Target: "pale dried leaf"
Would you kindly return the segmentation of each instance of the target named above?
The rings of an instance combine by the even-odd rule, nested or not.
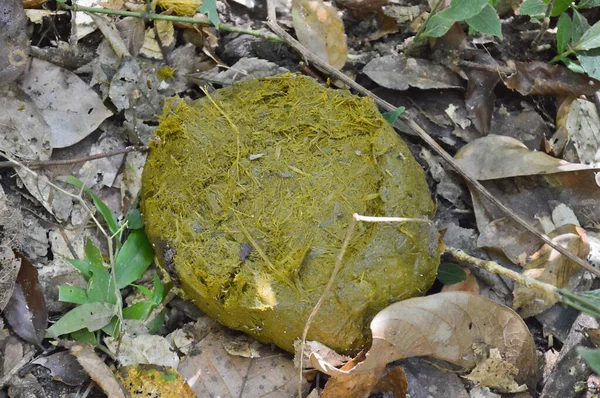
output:
[[[562,255],[546,243],[540,250],[533,255],[523,274],[559,288],[566,287],[570,279],[580,268],[578,264]],[[525,286],[516,284],[513,293],[514,297],[513,306],[524,318],[538,314],[548,309],[558,301],[556,295],[537,289],[533,286]],[[585,259],[590,251],[590,246],[586,237],[586,232],[582,228],[569,224],[559,227],[548,235],[554,242],[576,256]]]
[[[90,34],[96,30],[97,26],[94,22],[90,14],[83,12],[73,12],[72,31],[73,36],[75,37],[77,41]],[[78,0],[77,5],[88,7],[101,7],[99,0]]]
[[[175,44],[175,39],[174,30],[172,22],[159,20],[154,22],[154,28],[148,28],[146,31],[144,42],[139,54],[148,58],[152,58],[162,60],[163,58],[163,52],[160,48],[167,49]],[[160,40],[160,44],[156,37],[156,33],[158,33],[158,39]]]
[[[597,109],[594,103],[583,99],[577,99],[571,103],[565,127],[568,134],[568,141],[564,150],[563,159],[573,162],[578,162],[587,164],[600,162],[600,117]]]
[[[112,112],[105,107],[99,95],[94,91],[82,80],[73,73],[43,60],[33,58],[30,69],[22,78],[21,87],[30,97],[50,127],[51,131],[50,145],[54,148],[62,148],[75,144],[90,134],[107,118],[112,116]]]
[[[314,352],[320,355],[321,358],[333,366],[341,366],[351,360],[352,358],[339,354],[334,350],[319,342],[315,341],[306,341],[305,344],[303,364],[305,368],[310,365],[310,354]],[[301,351],[300,347],[301,341],[297,339],[294,343],[294,351],[296,354],[294,358],[295,367],[299,367],[299,360],[298,355]]]
[[[123,58],[125,56],[129,56],[131,55],[126,44],[122,39],[119,32],[112,21],[108,17],[101,15],[89,13],[89,15],[100,30],[112,48],[119,58]]]
[[[144,334],[133,337],[128,334],[124,334],[121,340],[120,349],[119,343],[116,339],[109,337],[104,338],[108,349],[116,355],[118,351],[117,359],[122,366],[136,364],[153,364],[172,368],[176,369],[179,364],[179,358],[177,354],[171,350],[171,345],[163,336]]]
[[[16,258],[12,250],[5,246],[0,246],[0,313],[2,312],[12,295],[17,275],[19,271],[21,260]],[[0,225],[2,221],[0,220]]]
[[[326,4],[321,0],[292,0],[292,16],[293,24],[298,40],[319,58],[333,67],[340,70],[345,64],[347,56],[347,51],[346,36],[344,32],[344,25],[335,8]]]
[[[512,363],[519,371],[515,381],[533,388],[535,384],[536,364],[537,360],[533,338],[523,320],[511,309],[495,302],[473,294],[462,292],[450,292],[409,299],[391,305],[376,315],[371,324],[373,339],[372,345],[365,359],[350,370],[339,370],[322,360],[315,353],[311,357],[311,361],[315,367],[339,381],[354,384],[353,379],[359,376],[371,381],[378,380],[387,363],[400,359],[418,356],[431,356],[470,369],[475,367],[477,358],[473,348],[473,343],[481,343],[490,348],[497,348],[507,362]],[[359,386],[362,393],[354,396],[365,396],[364,385]]]
[[[212,333],[196,344],[191,353],[181,364],[178,369],[179,373],[186,379],[198,397],[219,396],[223,398],[230,398],[243,396],[254,397],[285,398],[296,395],[298,383],[297,373],[292,360],[286,354],[272,351],[269,347],[262,345],[261,358],[247,358],[231,355],[225,350],[224,345],[230,338],[226,332],[222,331],[216,333]]]
[[[482,362],[478,363],[471,373],[464,378],[477,382],[479,386],[492,388],[502,393],[513,393],[522,392],[527,390],[527,385],[524,384],[520,385],[514,380],[519,371],[514,365],[504,360],[501,355],[498,349],[495,348],[490,350],[490,356]]]
[[[593,167],[582,164],[575,164],[554,158],[541,152],[535,152],[531,151],[519,141],[510,137],[495,135],[490,135],[473,141],[461,149],[455,156],[456,161],[466,173],[476,180],[486,180],[529,175],[539,175],[593,169]]]
[[[125,398],[126,396],[117,379],[104,362],[89,346],[77,343],[70,347],[71,354],[74,355],[79,363],[90,376],[110,398]]]

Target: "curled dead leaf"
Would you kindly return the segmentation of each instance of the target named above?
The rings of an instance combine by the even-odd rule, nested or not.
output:
[[[518,384],[525,384],[530,388],[534,387],[536,382],[536,365],[537,361],[533,339],[525,323],[512,309],[485,298],[465,292],[450,292],[415,298],[393,304],[378,313],[371,323],[373,342],[365,360],[348,370],[337,369],[325,361],[317,354],[311,354],[311,363],[319,370],[331,376],[330,383],[338,389],[346,386],[347,396],[366,397],[380,377],[387,363],[400,359],[418,356],[431,356],[470,369],[476,367],[477,361],[474,343],[482,344],[489,349],[497,349],[505,361],[515,367],[518,371],[514,379]]]
[[[546,244],[540,250],[533,255],[523,274],[559,288],[566,287],[571,277],[580,269],[579,265],[565,257]],[[531,286],[516,285],[513,293],[514,297],[513,308],[519,311],[520,315],[525,318],[536,315],[548,309],[557,302],[557,296]],[[559,227],[548,235],[554,242],[580,258],[586,258],[590,249],[585,230],[574,225],[569,224]]]
[[[514,68],[516,72],[505,80],[505,84],[509,89],[516,90],[523,95],[550,95],[554,96],[567,95],[593,95],[600,87],[600,81],[589,77],[586,75],[572,72],[565,67],[557,65],[551,65],[541,62],[514,62]]]

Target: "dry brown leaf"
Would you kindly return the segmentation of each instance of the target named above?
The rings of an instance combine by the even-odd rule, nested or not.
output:
[[[494,91],[496,85],[500,79],[498,73],[471,69],[465,71],[468,78],[467,91],[465,95],[465,104],[468,114],[478,131],[484,135],[489,134],[491,127],[492,117],[496,97]],[[492,56],[483,51],[478,51],[474,58],[475,62],[482,64],[493,65],[499,65]]]
[[[464,171],[476,180],[490,180],[510,177],[548,174],[593,169],[593,167],[582,164],[575,164],[554,158],[544,153],[531,151],[519,141],[511,137],[496,135],[490,135],[473,141],[465,146],[456,154],[455,159]]]
[[[566,128],[567,119],[571,109],[571,105],[576,98],[576,96],[569,96],[560,100],[556,114],[556,130],[551,139],[546,142],[545,152],[557,157],[561,155],[568,140],[568,132]]]
[[[579,265],[562,255],[556,250],[545,244],[540,250],[533,255],[523,274],[559,288],[566,287],[571,277],[580,269]],[[513,307],[524,318],[536,315],[548,309],[557,302],[556,296],[531,286],[515,285]],[[585,259],[589,252],[590,247],[586,237],[586,232],[582,228],[568,224],[559,227],[548,235],[553,241],[576,256]]]
[[[380,377],[387,363],[400,359],[418,356],[431,356],[470,369],[475,368],[477,359],[473,347],[475,343],[483,343],[486,347],[498,349],[503,358],[519,370],[514,380],[520,384],[526,384],[531,388],[535,386],[537,361],[533,339],[523,320],[511,309],[488,299],[465,292],[448,292],[410,299],[390,305],[376,316],[371,323],[373,343],[365,359],[350,370],[339,370],[324,361],[316,354],[311,355],[311,362],[318,369],[331,376],[326,388],[331,384],[339,391],[346,387],[347,396],[366,397]]]
[[[344,25],[335,8],[326,4],[321,0],[292,0],[292,19],[294,28],[299,41],[318,57],[325,62],[337,69],[341,69],[345,64],[347,56],[347,51],[346,36],[344,32]]]
[[[580,74],[572,72],[565,67],[557,65],[551,65],[541,62],[515,62],[514,65],[516,72],[503,81],[509,89],[516,90],[523,95],[550,95],[554,96],[567,95],[593,95],[600,87],[600,81],[591,78],[584,74]]]
[[[262,345],[259,358],[250,358],[230,355],[224,345],[231,341],[231,336],[226,330],[210,334],[192,348],[189,356],[178,366],[178,371],[186,380],[198,397],[219,396],[223,398],[236,398],[241,396],[256,397],[282,398],[296,395],[298,383],[297,372],[290,357],[279,351],[272,351],[270,347]]]
[[[71,354],[74,355],[79,363],[90,376],[107,395],[112,398],[125,398],[126,396],[119,382],[101,358],[87,345],[76,343],[70,347]]]

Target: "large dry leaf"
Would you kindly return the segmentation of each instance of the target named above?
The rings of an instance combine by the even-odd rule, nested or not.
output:
[[[600,81],[593,79],[584,74],[580,74],[572,72],[565,67],[557,65],[551,65],[541,62],[515,62],[514,65],[516,72],[505,80],[506,86],[511,89],[516,90],[523,95],[550,95],[554,96],[575,95],[593,95],[600,87]]]
[[[75,144],[90,134],[107,118],[112,116],[112,112],[105,107],[100,96],[75,74],[48,62],[34,58],[28,72],[22,78],[21,87],[31,98],[50,127],[51,131],[51,137],[50,144],[52,148],[62,148]]]
[[[311,357],[311,362],[318,369],[331,376],[335,383],[346,383],[350,386],[356,385],[357,394],[347,396],[366,397],[371,390],[364,385],[378,381],[387,363],[400,359],[421,356],[430,356],[453,363],[471,370],[477,365],[476,348],[480,349],[482,343],[486,349],[498,349],[503,359],[518,369],[515,381],[520,384],[526,384],[531,388],[535,386],[536,378],[536,357],[534,341],[525,323],[513,310],[495,302],[473,294],[462,292],[450,292],[415,298],[393,304],[377,314],[371,323],[373,343],[365,359],[350,370],[339,370],[322,360],[315,353]],[[355,383],[356,378],[362,379],[360,384]]]
[[[522,143],[510,137],[490,135],[476,140],[468,144],[456,155],[457,161],[469,175],[477,179],[499,200],[528,222],[541,230],[541,221],[551,218],[553,209],[561,202],[572,210],[582,226],[586,228],[595,225],[600,218],[600,188],[595,180],[594,168],[587,165],[569,163],[549,156],[540,152],[529,151]],[[523,265],[528,256],[532,255],[543,243],[533,235],[523,229],[494,205],[470,187],[477,224],[480,234],[479,247],[498,247],[516,264]]]
[[[373,59],[363,68],[363,72],[370,78],[378,84],[383,87],[396,90],[406,90],[410,87],[414,87],[422,89],[438,89],[459,88],[463,87],[462,79],[456,74],[444,66],[433,63],[423,59],[412,58],[408,58],[402,55],[389,55]]]
[[[291,359],[285,353],[275,352],[263,344],[259,358],[253,358],[230,355],[226,349],[227,343],[231,341],[231,336],[223,331],[210,334],[201,341],[190,351],[190,355],[180,364],[178,371],[185,378],[198,397],[219,396],[223,398],[252,397],[286,398],[296,395],[298,383],[297,372]]]
[[[476,180],[490,180],[511,177],[531,175],[539,175],[593,169],[593,167],[582,164],[575,164],[554,158],[541,152],[532,152],[521,142],[511,137],[495,135],[490,135],[473,141],[465,146],[456,154],[455,159],[464,171]]]
[[[17,252],[16,257],[20,259],[21,263],[14,288],[12,296],[4,309],[4,316],[17,335],[27,342],[40,346],[46,332],[48,321],[48,312],[42,289],[39,283],[37,270],[24,256]]]
[[[346,36],[344,30],[344,25],[335,8],[326,4],[321,0],[292,0],[292,16],[293,24],[298,40],[324,62],[337,69],[341,69],[345,64],[347,56],[347,51]]]
[[[540,250],[533,255],[523,274],[549,284],[562,288],[566,287],[572,276],[580,269],[579,265],[562,255],[556,250],[545,244]],[[557,302],[556,295],[537,289],[533,286],[525,286],[517,284],[513,292],[514,297],[513,306],[524,318],[536,315],[548,309]],[[548,235],[554,242],[576,256],[585,259],[589,253],[590,249],[585,230],[574,225],[567,224],[559,227]]]

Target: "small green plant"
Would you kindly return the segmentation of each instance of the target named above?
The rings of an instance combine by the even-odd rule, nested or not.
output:
[[[556,26],[556,39],[557,55],[549,63],[561,62],[574,72],[579,73],[584,73],[593,78],[600,79],[600,21],[590,27],[587,20],[578,10],[600,6],[600,0],[582,0],[578,2],[560,0],[553,3],[549,16],[559,17]],[[529,15],[534,21],[543,18],[548,12],[548,2],[543,0],[525,0],[519,11],[519,15]],[[571,15],[567,12],[571,9]]]
[[[83,276],[87,282],[87,288],[72,286],[59,286],[59,301],[72,303],[77,306],[65,314],[47,330],[46,337],[52,338],[69,334],[73,339],[97,346],[101,332],[118,338],[123,320],[136,320],[144,323],[150,333],[156,333],[164,321],[164,309],[157,314],[152,314],[164,301],[172,285],[162,283],[158,275],[154,274],[152,290],[140,285],[133,284],[148,268],[153,260],[153,250],[142,228],[141,215],[138,210],[131,211],[121,225],[104,202],[79,180],[73,177],[68,177],[67,182],[88,194],[107,225],[111,235],[110,240],[114,240],[114,251],[109,254],[110,262],[106,265],[100,250],[88,239],[85,246],[85,256],[84,260],[74,259],[68,260]],[[121,290],[128,286],[134,286],[141,292],[145,300],[123,308]]]
[[[460,0],[452,0],[449,7],[435,14],[439,1],[432,11],[432,15],[428,20],[421,35],[432,37],[441,37],[447,32],[454,23],[464,21],[468,25],[471,32],[476,32],[484,34],[497,36],[498,38],[502,39],[501,25],[499,17],[494,7],[496,0],[472,0],[468,1]]]

